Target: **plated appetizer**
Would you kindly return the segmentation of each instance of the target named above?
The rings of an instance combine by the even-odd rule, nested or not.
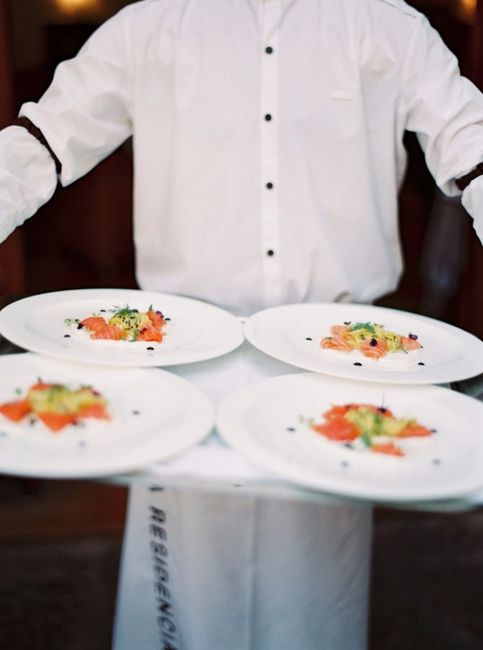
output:
[[[354,449],[365,449],[371,452],[382,453],[400,457],[406,455],[397,442],[403,439],[427,437],[433,435],[434,431],[418,423],[415,419],[401,418],[396,418],[389,409],[368,404],[349,403],[349,404],[333,406],[322,415],[326,419],[321,423],[310,423],[312,430],[330,440],[342,443],[347,447]]]
[[[372,322],[346,322],[342,325],[332,325],[330,336],[324,337],[319,344],[323,349],[334,350],[348,353],[357,351],[366,357],[377,360],[389,354],[396,353],[406,354],[421,349],[417,334],[410,333],[406,336],[387,330],[383,325]]]
[[[106,400],[92,386],[82,386],[73,390],[62,384],[45,383],[40,380],[29,388],[24,397],[20,399],[0,404],[0,413],[11,421],[20,422],[27,418],[33,423],[37,420],[41,421],[53,432],[59,431],[69,425],[75,425],[86,418],[110,419]]]
[[[91,339],[134,342],[139,341],[161,343],[165,334],[164,329],[166,321],[161,311],[154,310],[152,304],[146,312],[127,306],[120,308],[115,307],[110,310],[101,310],[101,312],[82,319],[66,319],[66,326],[74,327],[87,333]]]

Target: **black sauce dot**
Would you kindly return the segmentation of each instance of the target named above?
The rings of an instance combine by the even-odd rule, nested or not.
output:
[[[132,413],[134,415],[139,415],[140,413],[140,411],[138,410],[133,410]]]
[[[421,366],[425,366],[425,363],[423,362],[418,362],[418,365]]]
[[[154,351],[154,347],[150,347],[152,346],[145,348],[149,351]]]
[[[414,334],[410,333],[409,334],[408,338],[412,340],[417,340],[418,338],[418,336]]]
[[[354,447],[351,443],[347,442],[348,443],[344,443],[344,447],[350,449],[354,449]]]
[[[373,337],[370,341],[370,346],[374,347],[377,346],[377,342],[378,343],[376,339],[374,338]]]
[[[80,322],[77,326],[77,329],[83,329],[84,325],[81,323]]]
[[[242,484],[235,483],[234,485],[233,483],[233,487],[238,488],[244,487],[242,485]]]
[[[105,309],[101,309],[100,311],[101,313],[105,313],[107,311]]]
[[[295,432],[296,430],[296,428],[294,427],[287,427],[287,429],[286,430],[290,432]]]
[[[168,317],[164,317],[165,322],[166,321],[170,321],[172,319]]]
[[[71,335],[69,334],[64,334],[64,338],[70,338]]]
[[[359,362],[354,362],[354,364],[352,365],[357,366],[362,366],[363,364]]]
[[[441,464],[441,460],[437,458],[432,460],[433,465],[436,465],[437,466]]]
[[[149,488],[150,491],[153,492],[159,492],[164,491],[164,488],[162,486],[158,485],[151,485]]]
[[[437,433],[437,429],[434,429],[434,428],[430,430],[432,433]]]
[[[310,337],[306,337],[306,339],[304,340],[310,341],[314,340]]]

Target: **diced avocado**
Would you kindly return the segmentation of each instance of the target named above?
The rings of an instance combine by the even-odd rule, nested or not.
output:
[[[73,392],[65,386],[60,385],[56,385],[45,389],[32,389],[27,393],[27,398],[34,412],[49,412],[61,414],[74,414],[79,412],[82,408],[96,404],[106,404],[105,400],[100,396],[95,394],[90,388],[82,388]]]
[[[398,419],[391,417],[384,416],[366,407],[362,406],[355,409],[351,410],[346,413],[344,417],[370,436],[384,436],[393,437],[397,435],[410,424],[414,423],[414,420],[408,419]]]
[[[390,331],[386,331],[384,334],[389,352],[393,352],[401,349],[401,339],[399,335],[394,332]]]
[[[151,321],[147,315],[134,310],[130,310],[124,309],[117,312],[108,320],[109,324],[116,326],[125,331],[130,333],[135,340],[136,334],[142,329],[151,325]]]

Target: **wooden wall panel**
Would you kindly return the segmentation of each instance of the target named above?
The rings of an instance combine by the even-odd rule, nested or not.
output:
[[[23,239],[21,231],[17,231],[6,240],[0,247],[0,295],[15,293],[24,293],[25,287],[23,244]],[[0,106],[0,129],[10,123],[14,116],[12,86],[12,62],[10,54],[9,20],[7,4],[7,0],[0,0],[0,95],[1,99]]]

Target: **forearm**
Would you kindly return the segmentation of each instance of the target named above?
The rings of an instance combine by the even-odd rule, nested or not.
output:
[[[57,176],[54,161],[45,147],[25,129],[17,126],[7,128],[0,132],[0,241],[4,240],[12,233],[14,229],[35,213],[39,207],[49,200],[54,193],[57,183]]]

